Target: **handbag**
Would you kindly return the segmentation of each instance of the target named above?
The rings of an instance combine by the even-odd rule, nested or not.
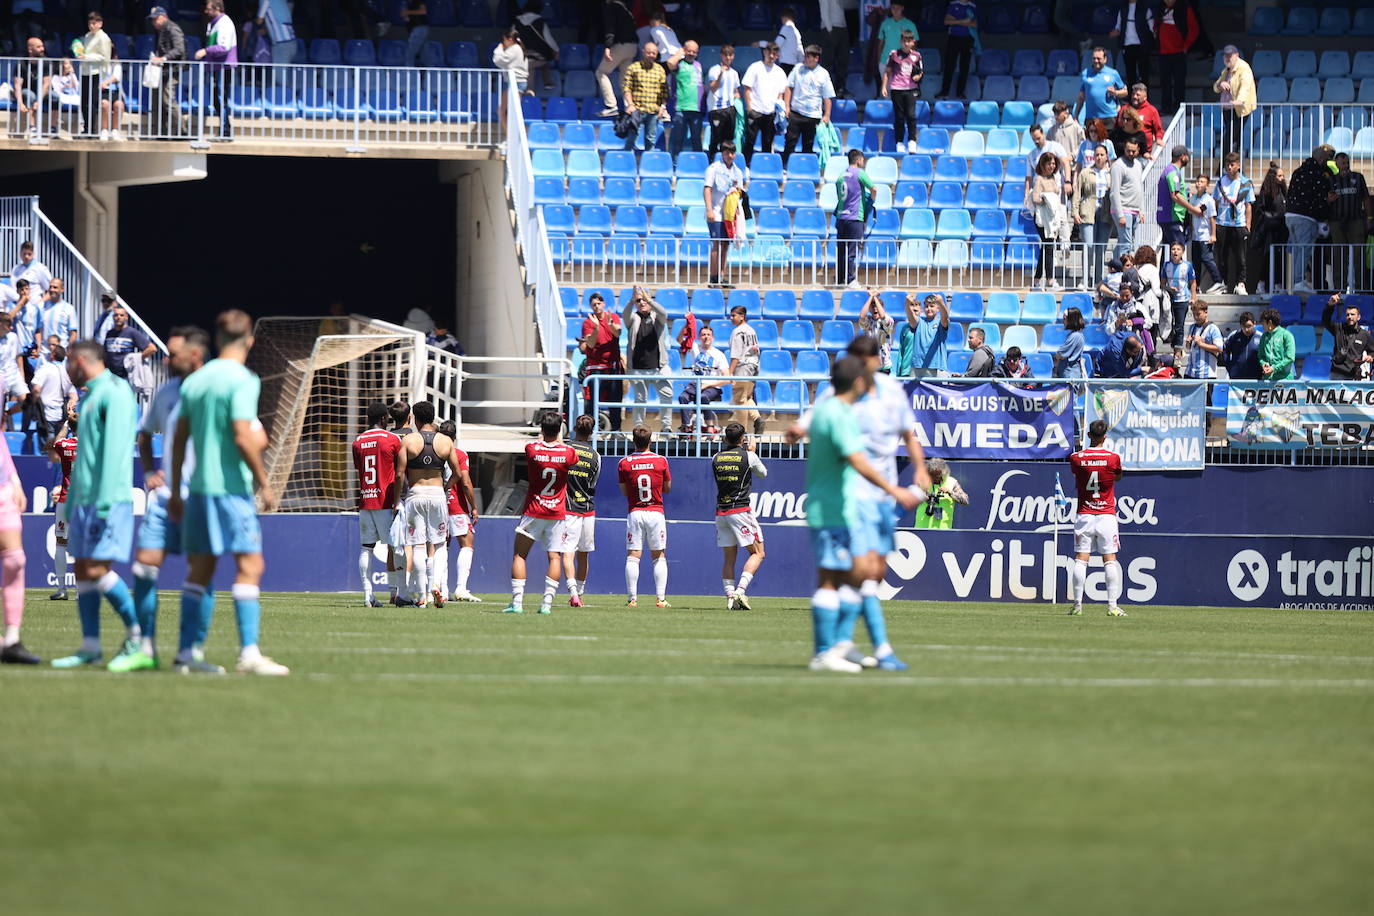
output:
[[[141,81],[143,87],[150,89],[159,89],[162,83],[162,66],[159,64],[154,64],[150,63],[144,68]]]
[[[636,125],[633,115],[627,112],[621,112],[615,116],[613,129],[616,136],[622,139],[628,138],[635,133]]]

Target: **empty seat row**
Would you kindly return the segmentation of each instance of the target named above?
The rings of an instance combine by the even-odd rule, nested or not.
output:
[[[1350,35],[1365,36],[1374,35],[1374,11],[1367,7],[1362,7],[1353,11],[1340,6],[1325,6],[1319,12],[1317,8],[1308,6],[1296,6],[1286,12],[1280,7],[1256,7],[1250,26],[1251,35],[1328,36],[1341,36]]]
[[[1361,80],[1358,93],[1354,81],[1347,77],[1336,77],[1322,81],[1315,77],[1302,77],[1289,80],[1284,77],[1270,76],[1261,78],[1257,81],[1257,101],[1262,104],[1290,103],[1303,105],[1368,103],[1370,89],[1374,89],[1374,77],[1368,77]]]
[[[1323,79],[1346,77],[1361,79],[1374,76],[1374,51],[1356,51],[1353,56],[1349,51],[1332,49],[1319,52],[1311,50],[1290,50],[1286,57],[1277,49],[1256,50],[1249,60],[1255,79],[1270,77],[1298,78],[1314,76]]]

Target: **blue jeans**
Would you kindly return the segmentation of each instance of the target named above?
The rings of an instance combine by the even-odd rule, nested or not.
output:
[[[407,60],[410,67],[415,65],[423,46],[428,39],[429,25],[422,25],[410,29],[407,42]]]
[[[700,151],[702,147],[702,135],[703,113],[699,111],[679,111],[673,113],[671,122],[672,130],[669,141],[671,154],[675,163],[685,144],[689,151]],[[690,134],[691,139],[688,144],[687,139]]]
[[[835,223],[837,239],[837,284],[846,285],[855,281],[858,262],[863,243],[865,224],[861,220],[839,219]]]
[[[1127,252],[1133,252],[1135,248],[1135,235],[1140,223],[1140,218],[1139,214],[1124,213],[1125,222],[1124,226],[1117,222],[1116,229],[1118,236],[1117,246],[1115,250],[1117,258]]]
[[[1079,225],[1080,237],[1087,251],[1089,260],[1086,278],[1094,289],[1102,282],[1106,246],[1113,233],[1113,221],[1109,207],[1100,205],[1096,213],[1094,223],[1084,223]]]
[[[1309,270],[1313,246],[1317,238],[1318,223],[1313,219],[1297,214],[1285,214],[1285,221],[1289,234],[1289,244],[1292,256],[1292,270],[1291,285],[1296,286],[1304,281]]]
[[[638,142],[642,140],[641,150],[648,151],[653,149],[659,135],[661,128],[656,112],[648,112],[637,110],[632,114],[636,128],[625,140],[624,150],[634,150]]]

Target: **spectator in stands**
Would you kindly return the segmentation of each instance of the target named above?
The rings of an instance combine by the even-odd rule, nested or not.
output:
[[[606,310],[604,296],[598,292],[592,292],[589,297],[590,315],[583,320],[577,348],[584,354],[583,379],[594,375],[624,375],[625,369],[620,347],[621,321],[619,316]],[[611,430],[618,431],[621,425],[621,409],[619,404],[623,399],[623,380],[609,379],[599,383],[598,402],[616,405],[607,408]],[[584,385],[583,394],[589,405],[592,398],[591,385]]]
[[[1061,195],[1066,197],[1072,194],[1072,186],[1069,182],[1072,164],[1068,157],[1068,151],[1057,143],[1048,139],[1043,128],[1038,122],[1029,128],[1029,135],[1032,142],[1032,149],[1026,154],[1025,204],[1027,209],[1034,209],[1035,203],[1032,199],[1032,187],[1039,172],[1043,158],[1046,154],[1052,154],[1057,161],[1056,178],[1060,185]]]
[[[866,159],[861,150],[853,149],[848,152],[848,168],[836,181],[837,201],[834,213],[834,222],[837,241],[837,284],[856,289],[861,288],[856,272],[866,224],[874,205],[874,184],[864,170]]]
[[[1053,376],[1057,378],[1082,378],[1084,374],[1082,362],[1085,350],[1085,342],[1083,333],[1086,323],[1079,309],[1071,307],[1065,311],[1063,324],[1066,332],[1065,339],[1053,355]]]
[[[1116,331],[1111,335],[1098,360],[1098,375],[1108,378],[1133,378],[1144,373],[1144,349],[1140,338],[1135,334],[1128,315],[1123,312],[1117,318]]]
[[[35,295],[39,297],[46,296],[47,290],[52,280],[52,276],[47,266],[35,258],[35,250],[32,241],[26,240],[20,246],[20,259],[10,272],[11,281],[16,284],[19,279],[27,280],[30,284],[36,287]]]
[[[723,142],[732,141],[736,134],[737,115],[735,105],[740,93],[740,75],[733,69],[734,47],[726,43],[720,49],[720,62],[709,70],[707,76],[707,118],[710,129],[710,142],[707,154],[713,161]]]
[[[212,87],[207,105],[213,106],[219,117],[219,140],[232,140],[232,127],[229,103],[232,89],[232,69],[238,61],[237,35],[232,20],[225,14],[223,0],[206,0],[203,11],[208,22],[204,47],[195,52],[196,60],[206,60]]]
[[[779,51],[777,44],[770,44],[765,47],[761,61],[754,62],[746,71],[741,81],[741,91],[745,112],[745,126],[743,136],[744,149],[743,153],[747,167],[751,166],[756,139],[761,138],[763,151],[772,152],[775,135],[776,111],[788,87],[788,77],[776,63]]]
[[[1150,75],[1150,57],[1155,51],[1156,12],[1154,3],[1147,0],[1119,0],[1116,23],[1108,38],[1118,38],[1125,79],[1130,84],[1148,84]]]
[[[622,85],[622,97],[626,113],[632,117],[634,122],[634,131],[625,138],[625,150],[633,150],[642,137],[642,149],[647,152],[654,148],[661,126],[661,121],[667,119],[667,86],[666,71],[658,63],[658,47],[653,41],[644,45],[640,60],[624,70]]]
[[[719,144],[720,158],[707,167],[704,185],[704,199],[708,231],[712,241],[708,261],[708,279],[711,286],[730,288],[726,272],[729,238],[724,221],[724,210],[727,196],[733,192],[742,191],[744,186],[744,174],[736,164],[736,151],[734,142],[727,140]]]
[[[1110,141],[1108,124],[1102,119],[1096,118],[1087,121],[1084,127],[1085,138],[1079,145],[1076,151],[1073,165],[1075,173],[1093,165],[1097,146],[1101,145],[1106,149],[1109,163],[1118,157],[1114,146]]]
[[[916,48],[916,37],[914,31],[904,31],[901,36],[901,46],[886,56],[881,78],[880,93],[883,98],[891,98],[894,122],[893,129],[894,146],[897,151],[917,152],[916,102],[920,95],[920,83],[923,78],[923,62],[921,54]]]
[[[1319,223],[1326,221],[1331,213],[1331,205],[1337,199],[1332,174],[1326,164],[1335,156],[1335,149],[1323,143],[1314,149],[1312,155],[1295,170],[1294,179],[1289,188],[1285,218],[1292,255],[1292,292],[1310,294],[1314,291],[1313,283],[1308,280],[1309,270],[1314,281],[1321,282],[1317,270],[1311,270],[1312,250],[1317,238]]]
[[[1174,363],[1172,353],[1161,353],[1148,353],[1146,362],[1147,372],[1141,377],[1147,380],[1172,380],[1178,377],[1174,367]],[[1210,407],[1210,393],[1208,403]]]
[[[936,98],[949,97],[951,85],[955,85],[955,94],[961,98],[965,96],[969,71],[975,43],[974,32],[978,26],[976,6],[970,0],[952,0],[947,6],[943,22],[947,29],[947,37],[943,58],[944,69],[940,91]],[[952,83],[956,67],[958,71],[957,85]]]
[[[899,333],[899,353],[895,373],[900,377],[925,378],[944,376],[947,366],[947,341],[950,324],[950,310],[943,296],[933,293],[925,297],[919,313],[915,294],[909,294],[905,301],[907,321]]]
[[[36,288],[31,284],[24,290],[18,290],[19,297],[15,307],[10,313],[19,344],[20,355],[25,358],[27,368],[25,372],[26,380],[31,377],[31,372],[38,357],[38,350],[43,339],[42,325],[45,312],[50,305],[57,305],[63,302],[64,285],[61,279],[55,277],[49,286],[47,299],[40,299]]]
[[[1248,311],[1240,313],[1238,328],[1229,335],[1224,343],[1222,359],[1229,378],[1233,380],[1258,380],[1262,378],[1262,371],[1260,365],[1260,350],[1262,335],[1256,334],[1256,326],[1253,314]]]
[[[1076,155],[1085,140],[1084,128],[1074,117],[1072,108],[1067,101],[1059,100],[1052,105],[1053,121],[1046,133],[1048,141],[1056,144],[1068,154]]]
[[[673,28],[667,22],[667,15],[662,6],[655,5],[648,10],[648,36],[646,42],[651,41],[658,47],[660,64],[671,70],[674,64],[682,57],[684,45]]]
[[[435,328],[426,335],[426,345],[457,356],[465,356],[465,350],[458,339],[452,333],[446,322],[435,322]]]
[[[1268,307],[1262,311],[1260,318],[1264,328],[1264,335],[1260,345],[1260,367],[1263,380],[1277,381],[1293,378],[1296,349],[1292,333],[1282,326],[1280,313],[1274,307]]]
[[[1216,236],[1216,203],[1210,187],[1210,181],[1206,175],[1198,175],[1195,181],[1194,192],[1189,201],[1202,212],[1193,216],[1190,222],[1191,257],[1194,264],[1200,264],[1212,280],[1212,284],[1206,288],[1206,293],[1214,295],[1225,291],[1225,285],[1215,259],[1213,243]]]
[[[13,416],[26,408],[31,390],[20,369],[24,361],[19,355],[17,337],[12,328],[14,323],[7,313],[0,312],[0,407],[3,411],[0,421],[6,431],[13,429]]]
[[[51,120],[50,131],[56,132],[60,139],[71,140],[74,133],[80,133],[82,121],[81,111],[82,107],[81,83],[70,59],[63,59],[60,66],[62,70],[50,81],[49,111]]]
[[[1187,71],[1187,55],[1200,34],[1199,24],[1190,0],[1163,0],[1164,4],[1158,29],[1163,110],[1172,114],[1183,101]]]
[[[982,328],[974,327],[969,330],[968,337],[968,346],[972,354],[963,377],[990,377],[997,362],[994,352],[985,342],[985,332]]]
[[[620,70],[623,78],[634,60],[639,47],[634,17],[623,0],[605,0],[602,10],[602,28],[605,50],[596,70],[596,77],[601,93],[603,107],[599,117],[614,117],[619,110],[610,77],[611,73]]]
[[[523,95],[528,91],[528,65],[517,27],[512,26],[506,29],[492,51],[492,63],[497,69],[509,72],[516,85],[517,92]],[[498,109],[499,127],[502,138],[507,132],[507,95],[503,90],[500,94]]]
[[[672,402],[672,388],[666,377],[669,368],[668,345],[669,322],[666,309],[654,300],[642,286],[634,286],[631,300],[623,311],[623,322],[628,334],[630,376],[642,377],[643,381],[631,381],[635,406],[632,416],[633,425],[643,425],[645,418],[645,408],[637,405],[647,403],[649,384],[655,387],[661,404],[660,419],[664,433],[671,430],[672,417],[669,406]]]
[[[16,125],[20,132],[39,132],[39,113],[46,104],[49,96],[52,77],[50,65],[45,56],[45,45],[40,37],[29,37],[26,42],[26,60],[13,69],[12,82],[14,102],[20,117]]]
[[[891,374],[892,368],[891,348],[893,333],[895,329],[895,320],[887,313],[878,292],[868,288],[869,297],[858,318],[858,326],[862,334],[873,337],[877,344],[880,363],[880,371]]]
[[[116,51],[112,50],[110,60],[107,65],[107,76],[100,81],[100,133],[99,137],[101,141],[120,141],[124,139],[121,130],[122,121],[125,105],[122,95],[122,82],[123,70]]]
[[[698,389],[701,404],[715,403],[723,399],[724,377],[729,373],[729,365],[724,354],[715,344],[713,328],[708,324],[703,326],[690,351],[690,370],[695,379],[687,385],[678,397],[678,404],[691,406],[698,403]],[[705,411],[698,413],[684,408],[681,412],[681,433],[701,432],[714,433],[717,426],[715,412]],[[696,413],[695,424],[691,418]]]
[[[669,147],[675,165],[685,145],[692,152],[702,151],[703,106],[706,95],[706,82],[701,64],[698,59],[699,47],[697,41],[689,40],[684,43],[681,58],[670,65],[673,106]]]
[[[74,389],[66,370],[66,349],[57,343],[48,350],[47,358],[35,373],[31,389],[32,400],[36,403],[37,430],[41,441],[47,444],[62,424],[63,419],[69,410],[75,407],[76,401]]]
[[[991,371],[991,377],[1011,379],[1017,379],[1031,377],[1032,371],[1028,360],[1024,358],[1022,350],[1017,345],[1008,348],[1002,360],[997,363]]]
[[[1163,139],[1165,131],[1159,111],[1148,99],[1148,86],[1144,83],[1136,83],[1131,88],[1131,95],[1128,105],[1123,107],[1123,111],[1128,108],[1134,111],[1140,119],[1142,129],[1146,136],[1146,145],[1152,150]],[[1121,116],[1119,112],[1118,123]]]
[[[113,323],[113,311],[118,302],[116,293],[111,290],[104,290],[100,297],[101,310],[96,319],[94,330],[91,337],[96,340],[102,340]]]
[[[756,331],[748,322],[747,308],[741,305],[730,308],[729,319],[733,325],[729,343],[729,374],[737,379],[732,383],[732,404],[737,408],[732,417],[733,421],[758,434],[762,432],[761,419],[757,411],[754,396],[755,382],[737,378],[742,377],[758,377],[760,362],[760,349]]]
[[[1176,241],[1169,245],[1170,259],[1160,267],[1163,293],[1169,298],[1171,306],[1171,326],[1170,341],[1176,351],[1181,351],[1184,321],[1197,294],[1196,272],[1192,264],[1184,258],[1184,244]],[[1182,355],[1176,352],[1176,361]]]
[[[49,300],[45,303],[40,324],[40,333],[45,341],[48,337],[57,336],[62,347],[70,347],[78,338],[78,317],[75,307],[64,298],[65,286],[61,278],[54,278],[49,288]]]
[[[1139,157],[1140,147],[1136,140],[1125,142],[1121,156],[1110,166],[1112,213],[1117,225],[1117,251],[1118,256],[1134,249],[1136,232],[1140,224],[1144,203],[1144,180],[1147,167]]]
[[[1107,51],[1101,47],[1095,47],[1092,51],[1090,66],[1081,71],[1078,105],[1082,107],[1082,114],[1085,120],[1091,118],[1114,119],[1118,112],[1118,103],[1129,95],[1126,84],[1118,71],[1107,65]]]
[[[177,91],[186,59],[186,43],[184,33],[180,26],[169,17],[164,7],[154,6],[148,16],[157,32],[154,52],[150,59],[151,63],[162,65],[161,84],[158,94],[158,106],[154,112],[152,132],[157,137],[179,136],[188,133],[185,116],[181,110]]]
[[[156,351],[156,347],[142,331],[129,325],[127,311],[121,306],[116,306],[113,310],[113,321],[109,331],[101,341],[105,352],[106,367],[118,377],[128,380],[132,366],[128,357],[136,355],[144,359],[150,358]]]
[[[1361,314],[1357,305],[1346,303],[1339,294],[1330,297],[1322,313],[1322,326],[1333,338],[1330,380],[1369,380],[1371,363],[1374,363],[1374,339],[1369,330],[1361,325]],[[1334,321],[1334,311],[1344,305],[1344,323],[1337,325]]]
[[[931,482],[925,503],[915,510],[914,527],[918,529],[952,529],[954,505],[968,506],[970,500],[967,494],[949,471],[947,461],[942,458],[931,458],[926,460],[926,469]]]
[[[1109,198],[1111,178],[1106,144],[1098,144],[1091,167],[1082,169],[1075,180],[1072,201],[1073,222],[1078,227],[1081,239],[1089,255],[1089,266],[1084,279],[1085,289],[1094,289],[1101,281],[1106,246],[1113,230]]]
[[[271,47],[271,60],[274,65],[282,66],[293,63],[297,49],[296,33],[294,28],[291,4],[286,0],[259,0],[254,21],[256,27],[260,34],[264,34]],[[413,66],[418,55],[419,48],[427,34],[424,0],[407,0],[399,13],[402,18],[406,18],[411,30],[411,52],[408,57],[408,63]]]
[[[770,42],[764,39],[756,43],[756,47],[765,50],[770,43],[778,46],[779,50],[778,64],[789,77],[794,68],[803,61],[803,45],[801,32],[795,24],[795,10],[790,7],[783,7],[779,12],[780,25],[777,36]]]
[[[1224,341],[1219,328],[1208,319],[1208,304],[1199,300],[1192,305],[1192,323],[1188,328],[1183,338],[1186,354],[1185,377],[1191,379],[1216,379],[1218,358],[1223,350]]]
[[[806,46],[802,65],[793,69],[789,75],[783,101],[784,113],[788,120],[782,161],[785,168],[800,138],[802,152],[813,152],[817,127],[820,123],[829,123],[835,92],[830,76],[820,64],[821,48],[813,44]]]
[[[1190,213],[1195,217],[1201,215],[1201,209],[1188,198],[1184,171],[1190,162],[1190,156],[1187,147],[1180,144],[1172,147],[1170,164],[1164,168],[1158,183],[1156,220],[1161,229],[1163,244],[1170,245],[1175,242],[1184,243],[1188,237],[1186,223]]]
[[[1216,254],[1221,272],[1221,283],[1237,295],[1247,295],[1245,263],[1250,212],[1255,199],[1252,182],[1241,174],[1241,165],[1239,152],[1227,152],[1224,161],[1224,174],[1219,179],[1212,193],[1216,207]]]
[[[1245,138],[1247,119],[1257,106],[1257,93],[1256,82],[1250,65],[1241,58],[1239,50],[1234,44],[1228,44],[1222,50],[1224,69],[1213,85],[1213,91],[1218,94],[1222,113],[1221,149],[1225,154],[1238,153]]]
[[[1284,273],[1284,257],[1274,258],[1271,266],[1271,247],[1288,241],[1288,231],[1285,217],[1287,206],[1288,187],[1283,170],[1276,161],[1270,160],[1255,204],[1251,209],[1251,222],[1248,248],[1252,252],[1247,259],[1247,276],[1257,296],[1266,293],[1266,282],[1260,278],[1261,272],[1270,273],[1269,282],[1275,291],[1282,289]]]
[[[1140,247],[1134,254],[1134,263],[1138,285],[1138,299],[1140,310],[1152,334],[1158,338],[1161,319],[1161,304],[1162,286],[1155,249],[1151,246],[1146,245]]]
[[[1031,202],[1034,211],[1036,227],[1041,243],[1037,248],[1033,290],[1044,288],[1057,291],[1061,288],[1055,278],[1054,249],[1068,216],[1063,204],[1063,188],[1059,175],[1060,159],[1052,152],[1044,152],[1039,159],[1031,191]]]
[[[819,43],[823,50],[823,65],[831,75],[834,82],[843,89],[845,85],[848,73],[848,62],[850,50],[850,35],[845,13],[845,3],[841,0],[819,0],[820,32]]]
[[[543,0],[528,0],[514,21],[527,62],[529,71],[539,70],[542,75],[542,84],[545,89],[553,89],[555,84],[552,78],[552,69],[559,56],[560,48],[551,28],[542,16]],[[411,65],[425,40],[421,38],[417,44],[415,36],[417,30],[412,17],[410,41]],[[424,10],[424,0],[407,0],[408,4],[417,4]],[[422,28],[427,33],[427,25]]]
[[[1370,226],[1374,223],[1374,203],[1362,174],[1351,170],[1349,153],[1342,152],[1335,156],[1336,173],[1332,180],[1335,197],[1328,222],[1331,244],[1350,247],[1336,248],[1333,258],[1335,289],[1366,289],[1365,242]]]
[[[108,64],[113,51],[112,41],[103,28],[103,15],[94,9],[87,16],[88,31],[81,41],[81,48],[73,54],[81,60],[81,90],[84,124],[83,136],[94,136],[100,121],[100,82],[108,76]]]
[[[905,16],[905,4],[900,0],[894,0],[889,4],[887,17],[883,19],[876,35],[879,45],[878,62],[887,62],[893,54],[905,48],[904,38],[906,31],[912,34],[912,46],[914,47],[919,35],[916,24]]]
[[[1118,157],[1121,155],[1126,142],[1131,141],[1136,142],[1144,159],[1153,159],[1149,136],[1144,131],[1143,120],[1137,111],[1125,105],[1120,111],[1112,129],[1108,135]]]

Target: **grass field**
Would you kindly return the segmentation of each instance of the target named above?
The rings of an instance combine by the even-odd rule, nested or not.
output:
[[[1129,619],[1069,618],[1048,606],[900,604],[888,609],[893,639],[910,673],[808,674],[809,624],[804,601],[754,599],[754,612],[726,612],[721,598],[673,599],[675,608],[626,610],[611,596],[548,617],[499,615],[500,602],[429,609],[364,609],[353,596],[275,595],[265,599],[264,649],[295,670],[285,681],[1,669],[0,876],[6,913],[726,913],[1369,913],[1374,873],[1374,615],[1136,607]],[[76,647],[75,608],[31,592],[25,644],[47,657]],[[233,664],[234,615],[222,598],[209,656]],[[175,595],[163,593],[163,635],[175,640]],[[105,612],[107,656],[117,627]]]

